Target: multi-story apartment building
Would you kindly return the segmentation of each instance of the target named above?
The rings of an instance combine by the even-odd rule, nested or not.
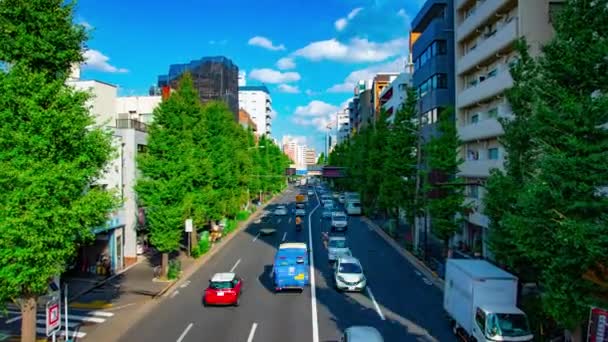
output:
[[[356,131],[359,131],[372,124],[374,119],[374,102],[373,91],[372,87],[373,83],[371,80],[360,80],[355,89],[355,99],[357,102],[356,112],[357,114],[356,127]]]
[[[174,64],[169,67],[169,74],[158,76],[158,86],[163,89],[163,93],[166,94],[168,89],[175,89],[180,78],[185,72],[191,72],[194,84],[198,92],[200,100],[204,103],[209,101],[216,100],[225,102],[234,115],[235,121],[238,120],[238,79],[239,68],[229,59],[222,56],[216,57],[205,57],[199,60],[195,60],[185,64]]]
[[[398,77],[399,73],[379,73],[372,79],[372,92],[373,114],[373,118],[374,122],[379,118],[381,110],[382,104],[380,98],[381,93],[385,88],[389,86],[392,81]]]
[[[350,135],[350,116],[349,109],[348,107],[342,110],[341,110],[336,113],[336,127],[337,143],[339,144],[345,141]]]
[[[315,165],[317,161],[317,157],[315,149],[310,147],[307,147],[305,151],[305,163],[307,166],[310,165]]]
[[[387,114],[387,121],[390,123],[394,122],[395,113],[404,103],[407,96],[407,87],[411,79],[411,74],[405,72],[399,74],[388,86],[384,88],[380,95],[380,100],[381,108],[385,110]]]
[[[462,141],[460,152],[464,161],[458,174],[470,183],[483,182],[489,175],[491,169],[495,168],[502,169],[505,156],[505,151],[498,139],[504,132],[498,118],[507,118],[513,114],[504,94],[514,84],[508,68],[519,59],[513,44],[521,37],[525,37],[530,47],[530,52],[533,56],[540,53],[540,47],[553,36],[551,12],[561,5],[560,1],[540,0],[455,0],[454,8],[455,38],[456,109],[455,118],[457,129]],[[483,213],[484,187],[471,185],[467,190],[467,202],[472,203],[473,209],[467,216],[465,226],[459,239],[471,248],[481,251],[484,256],[490,256],[485,243],[487,235],[488,219]]]
[[[252,120],[256,123],[258,135],[266,135],[270,136],[272,123],[272,107],[271,109],[272,102],[269,90],[266,86],[241,86],[239,89],[239,108],[245,109],[250,115]]]
[[[419,95],[418,109],[422,116],[422,121],[424,125],[423,134],[427,139],[434,134],[435,128],[439,113],[446,108],[453,107],[455,103],[454,48],[454,0],[427,0],[411,23],[410,43],[412,52],[414,71],[412,77],[412,83]]]
[[[299,169],[305,169],[306,163],[306,156],[307,146],[305,145],[298,145],[297,144],[295,156],[296,154],[296,161],[295,159],[296,167]]]
[[[282,141],[282,146],[284,154],[285,154],[289,157],[291,161],[295,163],[296,161],[297,146],[297,142],[289,136],[283,136]]]
[[[257,126],[255,122],[252,119],[250,115],[246,110],[241,108],[240,110],[239,108],[239,117],[238,121],[241,126],[246,129],[251,129],[253,133],[257,135]]]

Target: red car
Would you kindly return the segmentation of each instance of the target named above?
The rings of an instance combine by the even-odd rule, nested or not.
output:
[[[216,273],[210,280],[208,288],[204,291],[203,298],[203,305],[231,305],[238,306],[242,289],[242,281],[235,273],[229,272],[224,273]]]

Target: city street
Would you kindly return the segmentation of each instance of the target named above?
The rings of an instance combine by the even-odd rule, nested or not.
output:
[[[329,222],[322,222],[320,207],[305,220],[306,229],[296,233],[293,214],[274,218],[277,232],[270,236],[258,236],[259,225],[253,223],[238,235],[187,281],[185,285],[169,295],[122,337],[121,341],[265,341],[288,341],[305,342],[337,341],[345,328],[354,325],[370,325],[379,329],[386,341],[455,341],[443,314],[441,292],[427,280],[395,250],[358,218],[351,216],[347,236],[353,255],[360,259],[368,278],[368,289],[364,294],[338,292],[333,288],[332,269],[327,262],[327,254],[321,239],[321,232],[329,230]],[[276,247],[283,241],[293,242],[297,241],[310,242],[309,233],[312,238],[314,277],[311,277],[311,287],[302,292],[273,293],[270,274]],[[239,307],[202,307],[202,293],[213,273],[232,270],[244,279],[244,290]],[[295,207],[294,200],[296,191],[290,190],[276,202],[288,204],[290,211]],[[307,209],[309,214],[318,205],[317,197],[311,196]]]

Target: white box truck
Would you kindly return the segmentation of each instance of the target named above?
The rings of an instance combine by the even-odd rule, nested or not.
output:
[[[449,317],[454,333],[467,341],[532,341],[534,337],[530,330],[526,314],[516,306],[517,300],[518,278],[484,260],[454,259],[447,259],[446,266],[444,296],[444,308]]]

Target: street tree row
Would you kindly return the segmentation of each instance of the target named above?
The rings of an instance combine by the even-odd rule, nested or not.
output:
[[[253,196],[263,198],[265,194],[273,194],[283,189],[286,185],[285,169],[289,166],[289,160],[273,142],[264,135],[257,142],[252,130],[247,130],[234,120],[234,115],[223,102],[212,102],[201,104],[190,74],[186,73],[180,80],[177,88],[154,112],[154,119],[150,127],[147,152],[138,157],[138,166],[142,173],[136,188],[140,205],[146,209],[147,224],[152,245],[163,254],[161,265],[161,274],[166,275],[169,253],[178,251],[184,235],[184,221],[192,218],[194,227],[208,226],[210,222],[235,217],[239,211],[245,209]],[[197,243],[194,235],[193,246]]]

